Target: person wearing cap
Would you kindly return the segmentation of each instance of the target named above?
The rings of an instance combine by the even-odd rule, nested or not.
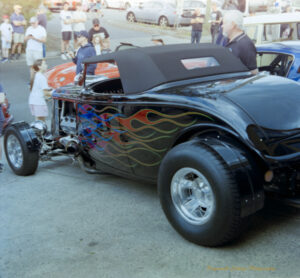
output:
[[[83,60],[89,57],[96,56],[96,52],[92,44],[89,43],[88,40],[89,35],[87,31],[80,31],[77,38],[80,45],[80,47],[77,52],[75,57],[74,52],[69,52],[69,55],[72,57],[73,61],[76,65],[76,75],[80,74],[83,70],[82,65]],[[87,68],[87,74],[91,75],[95,75],[96,64],[89,64]]]
[[[22,8],[20,5],[14,5],[14,13],[11,15],[10,19],[13,29],[13,43],[11,57],[13,60],[14,58],[19,59],[22,50],[22,46],[24,42],[24,37],[26,21],[23,15],[21,14]]]
[[[43,58],[43,45],[46,41],[47,35],[45,28],[38,24],[38,20],[37,17],[31,17],[30,22],[31,26],[27,28],[25,35],[25,41],[27,42],[26,53],[26,60],[27,64],[30,68],[30,77],[31,79],[34,73],[33,64],[34,66],[35,61]]]
[[[61,59],[66,60],[69,58],[67,55],[70,45],[70,41],[72,37],[72,23],[73,23],[71,11],[70,13],[69,8],[69,4],[68,2],[64,2],[63,7],[63,11],[62,9],[60,13],[61,25],[62,38],[61,49]]]
[[[2,45],[2,58],[1,62],[3,63],[8,61],[9,55],[9,49],[11,48],[12,36],[13,32],[13,28],[9,21],[9,16],[7,15],[3,15],[3,22],[0,26],[1,35]]]
[[[109,35],[106,29],[100,26],[100,22],[98,18],[94,18],[92,22],[93,23],[93,27],[89,30],[89,35],[88,39],[89,43],[92,43],[93,39],[95,35],[100,36],[102,41],[106,41],[105,42],[108,46],[109,49],[110,47]]]

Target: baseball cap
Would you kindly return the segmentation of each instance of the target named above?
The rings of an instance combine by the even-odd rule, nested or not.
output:
[[[36,23],[38,21],[37,18],[38,17],[31,17],[30,19],[30,23]]]
[[[89,36],[87,31],[83,30],[79,32],[78,37],[83,37],[88,38]]]
[[[94,18],[92,21],[93,25],[100,25],[100,22],[98,18]]]

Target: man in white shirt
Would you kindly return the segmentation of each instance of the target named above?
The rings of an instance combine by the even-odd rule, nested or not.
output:
[[[80,2],[76,4],[76,10],[73,14],[73,20],[72,20],[74,24],[73,27],[74,40],[75,48],[79,48],[80,46],[77,42],[77,38],[79,33],[86,30],[85,23],[87,21],[87,17],[85,11],[84,13],[83,7]]]
[[[67,58],[66,53],[68,53],[70,49],[69,48],[70,41],[72,37],[72,15],[70,11],[69,10],[69,6],[68,2],[65,2],[63,8],[63,9],[60,13],[62,37],[61,52],[61,58],[64,60],[68,59]]]
[[[45,28],[38,24],[38,19],[35,17],[31,17],[30,22],[31,26],[27,28],[25,35],[25,41],[27,42],[26,53],[26,60],[27,64],[30,68],[30,77],[32,77],[34,72],[33,65],[37,59],[43,59],[43,45],[46,41],[47,35]]]

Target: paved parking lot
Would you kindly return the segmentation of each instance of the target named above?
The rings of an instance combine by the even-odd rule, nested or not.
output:
[[[132,181],[110,175],[90,175],[85,173],[68,158],[61,158],[57,161],[41,163],[36,174],[28,177],[15,176],[8,168],[0,177],[0,224],[0,278],[18,277],[23,278],[31,277],[195,277],[278,277],[299,278],[299,261],[300,211],[271,202],[265,209],[253,217],[249,224],[249,229],[239,240],[228,246],[220,248],[205,248],[191,244],[178,235],[168,223],[160,207],[155,186]]]
[[[265,208],[249,219],[248,228],[240,239],[229,245],[221,248],[206,248],[187,242],[170,226],[161,209],[155,186],[108,175],[91,175],[84,173],[71,158],[58,158],[55,162],[42,162],[34,176],[22,177],[14,175],[5,162],[5,170],[0,176],[0,278],[38,278],[42,277],[77,278],[120,277],[124,278],[181,277],[205,277],[300,278],[299,258],[300,254],[300,209],[287,207],[274,202],[268,202]],[[8,92],[16,120],[32,120],[27,104],[28,94],[28,69],[22,60],[10,64],[0,65],[0,81]],[[50,66],[63,62],[52,58],[47,61]],[[141,34],[135,38],[148,39],[150,35]]]

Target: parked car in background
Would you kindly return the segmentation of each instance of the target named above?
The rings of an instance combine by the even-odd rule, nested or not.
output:
[[[282,41],[284,42],[279,42],[261,45],[256,47],[257,51],[257,65],[260,71],[267,71],[274,75],[282,76],[300,82],[300,41]]]
[[[196,8],[200,8],[203,14],[205,14],[206,8],[206,4],[202,1],[193,0],[191,1],[184,1],[182,13],[178,14],[175,2],[163,1],[155,1],[141,2],[133,7],[129,8],[127,13],[126,18],[129,22],[141,22],[157,24],[164,27],[167,26],[171,26],[176,24],[185,25],[189,25],[193,14]]]
[[[262,73],[253,76],[245,66],[227,48],[210,44],[178,44],[172,45],[133,48],[88,58],[84,62],[84,74],[78,84],[72,84],[56,89],[52,96],[53,102],[51,131],[49,136],[45,123],[39,121],[31,123],[17,122],[8,127],[4,136],[4,150],[9,165],[16,175],[33,175],[37,169],[39,161],[51,160],[54,156],[65,155],[72,156],[84,170],[90,173],[109,173],[146,182],[157,183],[160,202],[167,219],[178,232],[189,241],[206,246],[216,246],[223,245],[236,238],[242,230],[242,222],[264,206],[266,194],[271,193],[286,202],[300,206],[300,107],[300,84],[286,78]],[[119,77],[99,79],[88,83],[85,74],[88,65],[110,62],[118,66]]]
[[[133,4],[137,2],[139,0],[103,0],[103,7],[106,8],[124,9],[127,9],[134,5]]]
[[[54,12],[58,12],[63,9],[63,4],[64,2],[68,2],[69,4],[69,10],[73,10],[72,11],[76,10],[76,4],[80,2],[81,4],[81,0],[44,0],[44,6],[48,8],[50,11]]]

